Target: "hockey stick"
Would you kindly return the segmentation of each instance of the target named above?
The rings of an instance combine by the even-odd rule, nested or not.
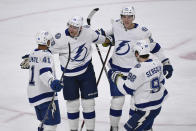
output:
[[[48,117],[48,113],[54,103],[55,95],[56,97],[56,92],[54,92],[54,94],[50,103],[44,116],[43,120],[41,122],[40,131],[41,131],[45,130],[43,128],[43,126],[45,122]],[[66,65],[64,69],[60,80],[60,84],[64,86],[63,81],[63,77],[66,71],[69,61],[70,61],[71,51],[70,43],[68,43],[69,51],[68,60]]]
[[[61,76],[60,81],[61,85],[63,85],[63,77],[66,71],[68,65],[71,58],[71,50],[70,43],[68,41],[68,45],[69,51],[68,60],[66,65]]]
[[[91,20],[94,14],[98,11],[99,11],[99,8],[96,8],[92,10],[89,14],[87,18],[87,24],[90,25],[91,25]],[[95,44],[98,54],[102,63],[103,65],[104,63],[103,58],[101,54],[100,50],[97,44]],[[104,69],[106,76],[107,76],[107,70],[105,66]],[[107,78],[108,78],[109,77],[107,77]],[[109,81],[109,80],[108,79],[108,81]]]
[[[90,25],[91,25],[91,20],[93,16],[99,9],[100,8],[96,8],[92,10],[89,14],[87,18],[87,24]]]
[[[101,70],[97,83],[96,83],[98,87],[98,85],[100,80],[104,69],[109,55],[110,54],[111,46],[112,48],[111,44],[110,46],[107,53],[106,57]],[[107,76],[107,78],[108,78],[108,77]],[[109,82],[109,79],[108,80]]]
[[[103,63],[103,65],[99,76],[98,80],[96,84],[98,86],[100,79],[106,64],[108,57],[110,53],[111,48],[112,46],[110,44],[110,46],[107,53],[105,60]],[[80,131],[82,131],[82,130],[84,126],[85,121],[83,119],[81,126]],[[107,78],[108,78],[108,77],[107,76]],[[109,79],[108,80],[109,82]]]
[[[44,131],[43,126],[46,120],[47,118],[48,120],[48,113],[54,103],[54,99],[56,94],[55,92],[52,98],[52,100],[49,105],[43,119],[41,122],[40,131]]]
[[[94,8],[89,14],[87,18],[87,24],[90,25],[91,25],[91,20],[93,16],[99,9],[100,8]],[[98,46],[99,45],[95,44],[96,46],[96,48],[97,50],[102,63],[103,65],[103,59]],[[85,121],[83,119],[81,126],[80,131],[82,131],[82,130],[84,126]],[[106,74],[107,74],[107,73],[106,72]]]

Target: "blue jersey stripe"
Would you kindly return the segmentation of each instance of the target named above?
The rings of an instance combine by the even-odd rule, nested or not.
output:
[[[46,72],[50,71],[52,74],[52,68],[48,67],[46,67],[41,69],[40,70],[40,75],[41,75]]]
[[[88,67],[88,66],[91,62],[91,60],[89,61],[85,64],[82,66],[72,69],[66,69],[66,73],[73,73],[78,72]],[[64,68],[61,64],[61,70],[64,71]]]
[[[124,68],[116,65],[112,63],[112,58],[111,60],[110,58],[109,63],[112,69],[115,69],[122,72],[129,72],[131,68]]]
[[[124,84],[123,83],[123,87],[127,94],[129,94],[133,96],[133,92],[136,90],[131,89]]]
[[[41,94],[37,96],[30,98],[29,97],[29,102],[32,103],[34,103],[45,98],[48,98],[53,96],[54,94],[54,92],[47,92],[42,94]]]
[[[155,106],[161,104],[165,97],[168,93],[168,92],[169,91],[165,90],[163,95],[161,99],[155,101],[151,101],[146,103],[139,104],[135,104],[136,107],[139,108],[144,108],[152,106]]]

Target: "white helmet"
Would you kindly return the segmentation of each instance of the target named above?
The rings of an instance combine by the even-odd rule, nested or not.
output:
[[[49,39],[51,44],[51,42],[53,42],[54,41],[52,36],[49,32],[45,31],[41,31],[37,33],[36,36],[36,43],[39,45],[47,45],[48,47],[47,43]],[[50,46],[52,44],[48,45]]]
[[[139,55],[139,56],[144,55],[150,54],[150,51],[149,42],[145,40],[139,40],[141,41],[137,41],[133,48],[135,53],[135,51],[137,51]]]
[[[68,24],[69,27],[71,25],[79,28],[82,27],[83,23],[83,17],[77,16],[72,17],[70,20],[69,20],[67,24]]]
[[[122,8],[120,15],[131,15],[135,16],[135,11],[133,6],[129,6],[131,7],[126,7]]]

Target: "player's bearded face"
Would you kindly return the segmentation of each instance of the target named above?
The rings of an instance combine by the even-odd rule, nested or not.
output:
[[[68,29],[71,36],[74,37],[78,36],[80,29],[81,28],[70,25]]]
[[[121,19],[125,28],[127,29],[131,29],[132,27],[133,22],[134,18],[133,16],[127,15],[123,15],[122,14]]]

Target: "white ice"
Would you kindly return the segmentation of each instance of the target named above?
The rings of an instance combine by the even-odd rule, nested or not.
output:
[[[28,80],[28,71],[20,69],[21,56],[36,48],[34,37],[36,32],[42,29],[53,31],[65,29],[68,18],[75,15],[80,15],[86,18],[89,12],[94,8],[99,7],[100,11],[92,18],[92,28],[96,29],[101,27],[105,28],[109,28],[111,19],[118,19],[120,8],[127,5],[131,5],[135,6],[136,12],[136,21],[150,29],[155,40],[159,42],[165,50],[165,54],[169,57],[174,68],[174,73],[172,78],[166,81],[166,85],[170,95],[165,103],[159,116],[155,121],[154,127],[154,131],[196,131],[196,43],[196,19],[195,15],[196,9],[196,0],[68,0],[0,0],[0,75],[0,131],[36,131],[39,123],[36,119],[34,109],[29,105],[26,91]],[[99,96],[96,100],[96,131],[109,131],[109,108],[111,99],[107,79],[104,72],[99,87]],[[62,123],[58,126],[57,131],[66,131],[70,128],[68,128],[65,102],[61,93],[59,93],[59,97],[62,119]],[[123,110],[123,114],[120,125],[120,131],[123,131],[123,124],[128,120],[129,100],[128,95]],[[93,63],[95,67],[96,75],[98,77],[102,65],[95,49],[93,55]],[[59,64],[58,57],[56,57],[56,65],[58,79],[61,75]],[[100,48],[104,57],[108,48]]]

